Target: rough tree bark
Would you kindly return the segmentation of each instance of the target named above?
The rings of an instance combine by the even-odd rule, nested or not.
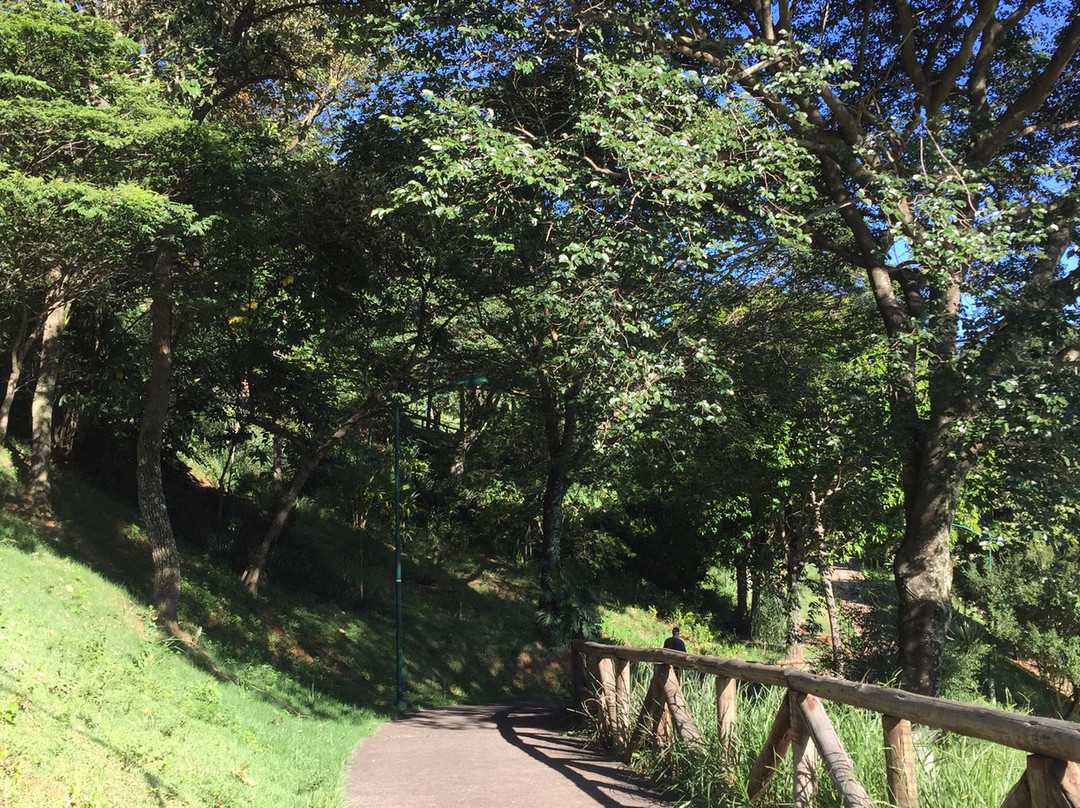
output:
[[[748,564],[744,559],[736,562],[736,608],[735,612],[736,632],[743,637],[749,637],[750,630],[749,592],[751,584],[751,578]]]
[[[165,423],[168,413],[172,374],[172,324],[173,316],[172,285],[173,257],[165,253],[158,253],[152,270],[150,367],[144,408],[137,446],[136,473],[140,514],[150,543],[153,569],[153,588],[152,601],[159,626],[175,635],[179,634],[178,609],[181,584],[180,561],[163,491],[161,456]]]
[[[905,464],[905,532],[894,558],[894,575],[899,595],[898,638],[903,687],[914,692],[936,695],[940,692],[941,670],[948,627],[952,616],[951,593],[953,570],[950,543],[959,495],[971,462],[963,459],[961,448],[942,438],[950,432],[946,425],[938,423],[935,428],[927,430],[915,453]]]
[[[830,639],[833,655],[833,667],[836,674],[842,676],[843,658],[843,643],[841,638],[837,603],[832,580],[833,566],[825,550],[821,548],[819,566],[823,592],[829,624]]]
[[[554,577],[561,563],[561,547],[563,532],[563,503],[570,484],[570,472],[576,462],[578,435],[576,388],[571,388],[560,399],[547,381],[541,380],[541,407],[545,430],[548,465],[541,515],[540,599],[538,604],[541,610],[558,613],[562,606],[554,586]]]
[[[802,580],[806,559],[806,549],[805,532],[800,526],[793,530],[784,519],[780,526],[783,543],[787,550],[786,579],[786,592],[788,612],[788,624],[786,658],[790,661],[801,662],[804,658],[802,645],[803,623],[800,594]]]
[[[1040,247],[1054,258],[1032,268],[1015,300],[1033,302],[1004,310],[996,325],[980,334],[968,333],[968,349],[962,355],[956,340],[961,291],[980,267],[961,258],[944,266],[915,255],[915,269],[892,266],[888,258],[896,232],[909,233],[908,244],[917,249],[934,228],[918,217],[927,159],[942,143],[966,145],[931,169],[946,178],[958,173],[957,165],[987,171],[988,184],[997,190],[996,163],[1004,152],[1073,126],[1046,113],[1056,94],[1064,93],[1080,47],[1080,20],[1075,2],[1054,19],[1035,3],[979,2],[977,12],[913,13],[907,0],[880,3],[873,8],[877,36],[826,36],[826,30],[843,16],[828,1],[801,7],[720,0],[708,16],[687,20],[686,32],[660,38],[664,25],[634,27],[652,46],[662,41],[673,55],[725,73],[818,161],[818,177],[837,216],[812,214],[802,230],[816,248],[863,270],[891,344],[893,433],[902,465],[906,527],[893,563],[899,599],[900,660],[905,688],[932,696],[940,691],[942,651],[951,614],[952,563],[948,540],[960,491],[977,447],[961,428],[978,411],[980,372],[990,377],[995,355],[1007,364],[1012,348],[1034,333],[1040,319],[1028,317],[1025,307],[1051,306],[1058,311],[1075,302],[1080,270],[1059,277],[1062,253],[1053,242],[1072,239],[1078,225],[1066,193],[1046,207],[1056,219]],[[821,46],[823,57],[848,59],[858,79],[851,92],[822,81],[815,94],[787,94],[769,78],[803,71],[802,57],[787,57],[750,66],[731,50],[744,42],[743,29],[758,43],[772,45],[789,36]],[[1045,39],[1046,54],[1035,69],[1001,63],[1014,33],[1039,18],[1055,31]],[[937,385],[933,367],[947,374],[967,357],[977,357],[970,379]],[[973,232],[979,217],[979,198],[966,213],[958,206],[952,224],[959,232]],[[891,177],[913,180],[913,196],[890,200]],[[710,20],[737,20],[737,35],[729,28],[709,32]],[[1003,189],[1018,179],[1009,164],[1001,165]],[[877,106],[895,88],[896,105],[883,110]],[[911,345],[929,334],[931,342],[917,355]],[[848,232],[842,242],[830,228],[837,224]],[[927,362],[932,369],[928,391],[925,387]],[[965,134],[948,127],[970,126]],[[979,183],[966,180],[969,192]]]
[[[66,299],[63,279],[59,270],[53,270],[50,274],[51,284],[46,297],[46,315],[42,324],[39,355],[39,367],[32,405],[32,442],[28,486],[26,497],[28,507],[33,511],[44,513],[49,511],[52,486],[51,462],[53,450],[53,421],[58,379],[60,338],[66,322],[70,304]]]
[[[474,401],[471,409],[472,417],[470,423],[466,423],[464,403],[461,408],[461,426],[457,442],[455,446],[449,472],[452,480],[459,483],[464,476],[467,455],[485,428],[487,416],[492,406],[496,404],[499,398],[499,393],[492,391],[485,396],[482,402]],[[467,392],[463,387],[460,393],[464,401]]]

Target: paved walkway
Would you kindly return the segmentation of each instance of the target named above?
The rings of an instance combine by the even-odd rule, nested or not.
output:
[[[346,808],[589,808],[668,808],[672,805],[652,790],[644,780],[620,764],[610,762],[583,741],[560,734],[568,728],[566,712],[551,701],[503,705],[469,706],[423,711],[386,724],[356,747],[347,775]]]

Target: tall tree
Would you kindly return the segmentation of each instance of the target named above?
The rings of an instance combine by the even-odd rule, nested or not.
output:
[[[826,209],[805,218],[798,231],[815,247],[863,269],[892,348],[890,367],[892,431],[903,469],[905,531],[896,551],[894,569],[900,599],[899,642],[904,687],[921,693],[939,692],[942,654],[951,611],[950,536],[960,490],[974,460],[990,437],[986,399],[1006,378],[1038,370],[1015,363],[1016,348],[1034,337],[1060,344],[1067,307],[1077,299],[1077,272],[1062,260],[1077,236],[1075,121],[1079,112],[1074,77],[1080,38],[1080,5],[988,2],[917,8],[899,0],[885,5],[816,3],[801,7],[725,4],[726,25],[712,10],[687,17],[692,33],[664,37],[667,48],[755,100],[785,144],[799,145],[814,162],[812,180]],[[784,82],[815,72],[814,79],[786,89]]]
[[[594,127],[605,115],[607,97],[590,94],[594,67],[572,48],[541,43],[525,48],[519,68],[494,71],[489,84],[475,82],[438,97],[429,92],[416,115],[399,118],[395,125],[422,136],[427,147],[418,160],[415,175],[402,185],[399,200],[427,206],[449,221],[459,222],[486,255],[473,284],[483,297],[474,314],[476,341],[493,346],[503,387],[526,397],[535,416],[537,439],[545,461],[543,491],[540,502],[542,615],[558,614],[565,497],[576,475],[594,458],[598,447],[616,442],[652,408],[672,403],[668,393],[672,380],[707,364],[708,347],[684,340],[677,329],[663,328],[672,311],[701,285],[668,270],[675,262],[698,261],[702,250],[660,187],[628,193],[623,173],[608,167]],[[661,87],[649,98],[657,124],[667,124],[680,110]],[[500,50],[497,36],[482,46]]]
[[[697,193],[733,215],[757,219],[761,236],[786,248],[816,250],[861,269],[890,345],[891,434],[903,469],[905,529],[896,549],[894,569],[900,600],[899,635],[903,685],[918,692],[936,693],[940,687],[941,659],[951,611],[950,533],[960,489],[978,453],[1001,433],[987,404],[1016,376],[1037,371],[1038,365],[1016,362],[1017,347],[1039,339],[1046,345],[1041,362],[1071,344],[1078,270],[1063,260],[1076,238],[1077,49],[1080,44],[1080,17],[1077,4],[988,2],[916,7],[898,0],[884,5],[859,2],[673,4],[593,6],[573,20],[544,18],[551,29],[571,38],[635,85],[620,98],[619,114],[597,124],[613,170],[623,170],[640,183],[663,155],[667,165],[700,167],[697,177],[672,174],[683,194]],[[686,124],[675,133],[656,128],[635,98],[674,75],[697,92],[687,103]],[[740,200],[722,190],[731,170],[740,170],[756,190]],[[701,109],[712,109],[711,128],[701,127]]]
[[[987,402],[1007,393],[1015,376],[1038,371],[1038,363],[1017,363],[1017,347],[1043,341],[1042,363],[1072,344],[1078,271],[1064,258],[1077,237],[1077,50],[1080,45],[1080,9],[1076,2],[964,2],[952,5],[820,1],[804,4],[750,2],[625,4],[614,0],[575,10],[550,3],[515,16],[510,8],[488,20],[455,5],[470,39],[466,70],[472,82],[497,74],[516,82],[543,61],[542,33],[563,44],[597,81],[579,83],[599,101],[587,143],[576,143],[575,157],[601,174],[575,185],[618,180],[629,206],[660,192],[667,203],[710,214],[701,223],[740,222],[739,237],[703,238],[715,266],[726,251],[768,245],[819,252],[859,268],[876,304],[882,331],[889,343],[890,433],[903,470],[905,528],[896,548],[894,570],[900,600],[898,633],[904,687],[931,694],[940,688],[942,653],[951,612],[950,533],[959,493],[974,460],[1002,432]],[[519,149],[540,164],[561,145],[525,127]],[[502,153],[491,139],[473,142],[497,163]],[[656,113],[678,106],[682,117]]]
[[[22,345],[13,339],[13,362],[3,409],[9,411],[27,345],[36,338],[40,347],[33,407],[33,441],[28,502],[34,509],[48,509],[54,408],[60,372],[60,339],[70,306],[77,300],[93,305],[107,299],[108,281],[127,270],[137,254],[171,235],[197,229],[195,211],[157,190],[154,155],[169,150],[186,125],[160,98],[160,87],[138,70],[138,48],[117,35],[116,27],[77,12],[62,3],[14,3],[0,18],[0,61],[7,69],[0,112],[0,139],[4,168],[0,189],[4,202],[4,262],[15,281],[10,290],[26,295],[16,304],[32,314],[20,322]]]
[[[149,66],[164,79],[175,100],[187,102],[193,121],[204,122],[210,117],[250,137],[266,137],[258,163],[265,164],[307,142],[320,143],[315,156],[326,156],[319,126],[339,97],[363,92],[371,54],[379,49],[378,26],[365,17],[365,25],[351,27],[345,24],[376,9],[372,6],[350,2],[272,3],[244,2],[223,4],[121,2],[101,2],[94,10],[116,21],[146,48]],[[147,436],[149,428],[165,429],[165,420],[148,411],[144,416],[139,447],[139,468],[160,467],[163,436]],[[153,491],[140,492],[140,503],[153,503],[154,512],[165,512],[159,474],[140,477],[140,485],[153,485]],[[170,391],[156,386],[170,384],[171,373],[152,374],[146,405],[168,400]],[[152,330],[160,341],[152,345],[152,356],[173,353],[171,329],[155,323]],[[143,513],[148,529],[163,531],[153,541],[164,546],[172,541],[167,524],[153,514]],[[163,301],[150,310],[155,317],[175,310]],[[156,285],[159,295],[172,286]]]

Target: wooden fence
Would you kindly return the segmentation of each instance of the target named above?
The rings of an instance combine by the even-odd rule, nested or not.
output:
[[[917,695],[892,688],[837,679],[773,665],[663,650],[604,645],[577,641],[572,647],[575,700],[596,718],[605,734],[622,750],[627,760],[651,736],[662,744],[678,742],[697,754],[706,754],[705,745],[687,709],[675,668],[716,676],[716,721],[722,750],[729,749],[735,733],[738,682],[750,682],[785,688],[786,694],[761,751],[751,769],[748,792],[752,802],[761,796],[790,748],[793,756],[793,806],[803,808],[813,803],[820,760],[846,808],[871,808],[871,801],[823,707],[821,699],[862,708],[881,714],[889,799],[897,808],[918,808],[911,726],[915,723],[996,743],[1028,752],[1026,771],[1005,799],[1002,808],[1080,808],[1080,723],[1025,716],[954,701]],[[654,673],[640,714],[632,721],[630,696],[631,662],[654,663]]]

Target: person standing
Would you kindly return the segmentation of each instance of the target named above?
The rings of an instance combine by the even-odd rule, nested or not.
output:
[[[679,626],[672,627],[672,634],[664,641],[663,648],[678,651],[685,653],[686,651],[686,646],[684,642],[681,638],[681,632]]]

